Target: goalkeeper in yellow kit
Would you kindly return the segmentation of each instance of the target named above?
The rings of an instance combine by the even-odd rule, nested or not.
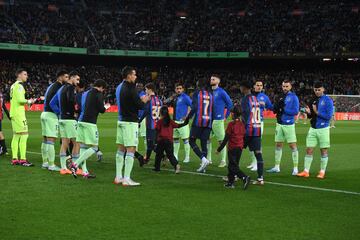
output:
[[[26,160],[26,150],[28,135],[28,127],[26,118],[25,113],[25,104],[31,104],[34,102],[32,99],[28,100],[25,99],[25,91],[23,83],[27,81],[28,77],[27,71],[23,69],[18,69],[15,74],[17,79],[15,83],[13,83],[10,89],[10,115],[12,126],[13,132],[13,136],[11,144],[12,152],[12,165],[19,165],[28,167],[35,166]],[[20,149],[20,158],[17,157]]]

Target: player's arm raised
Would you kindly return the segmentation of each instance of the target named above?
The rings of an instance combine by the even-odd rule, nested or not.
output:
[[[144,107],[145,103],[146,103],[150,100],[149,96],[145,95],[140,98],[138,95],[138,94],[135,88],[134,87],[133,91],[130,92],[132,93],[130,93],[133,100],[133,102],[138,110],[142,110]]]

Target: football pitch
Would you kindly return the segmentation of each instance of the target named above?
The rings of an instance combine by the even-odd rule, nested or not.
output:
[[[320,167],[320,156],[317,148],[312,166],[310,179],[305,179],[291,176],[292,167],[291,152],[288,147],[284,148],[280,174],[265,174],[265,186],[250,186],[246,191],[242,190],[240,182],[235,189],[225,189],[220,176],[226,175],[228,169],[218,168],[218,156],[213,153],[213,164],[208,167],[206,175],[194,174],[200,162],[191,151],[191,162],[185,165],[180,162],[183,172],[177,176],[170,169],[169,163],[159,174],[151,171],[154,155],[151,162],[141,169],[135,161],[132,178],[139,182],[143,185],[132,189],[112,184],[115,175],[116,131],[116,113],[106,113],[100,116],[98,123],[100,139],[100,148],[104,155],[102,163],[96,162],[95,155],[88,163],[88,168],[97,175],[97,179],[78,179],[41,169],[40,147],[41,143],[40,113],[27,113],[30,133],[28,143],[28,159],[37,165],[32,168],[10,165],[10,156],[1,156],[0,163],[0,239],[191,239],[357,239],[360,234],[360,121],[340,121],[336,123],[336,128],[331,130],[331,146],[327,173],[325,180],[319,180],[315,177]],[[265,170],[274,165],[274,135],[275,121],[266,119],[263,143]],[[299,153],[299,171],[303,169],[305,149],[305,140],[309,125],[296,124]],[[241,162],[241,168],[255,180],[257,174],[245,168],[250,163],[248,151],[245,149]],[[6,118],[2,124],[9,152],[12,134],[10,123]],[[142,140],[140,142],[140,152],[144,152]],[[183,150],[178,158],[183,161]],[[213,151],[217,145],[214,141]]]

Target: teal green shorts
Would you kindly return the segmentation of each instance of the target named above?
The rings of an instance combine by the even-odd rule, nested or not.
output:
[[[173,131],[173,138],[178,139],[189,139],[190,133],[190,131],[189,124],[185,126],[180,128],[175,128]],[[179,124],[183,123],[183,121],[174,121]]]
[[[59,123],[58,118],[56,114],[51,112],[42,112],[41,117],[42,136],[57,138],[58,136],[59,127]]]
[[[98,146],[99,144],[99,135],[97,125],[92,123],[82,122],[78,122],[76,141],[77,142],[82,143],[87,145]]]
[[[275,138],[275,142],[280,142],[282,143],[286,141],[288,143],[296,143],[297,141],[295,129],[295,124],[289,125],[284,125],[276,123]]]
[[[68,119],[70,120],[59,120],[59,122],[60,134],[61,138],[74,139],[76,139],[77,133],[77,122],[76,120],[72,120]]]
[[[312,148],[316,147],[319,142],[319,146],[321,149],[326,148],[330,148],[330,132],[329,127],[325,127],[327,128],[316,129],[312,128],[309,129],[306,139],[306,147],[311,148]]]
[[[212,132],[211,137],[215,137],[217,141],[221,141],[224,140],[225,134],[225,127],[224,125],[225,121],[223,120],[214,120],[212,124]]]
[[[137,147],[138,145],[138,123],[134,122],[130,122],[118,121],[117,124],[117,130],[116,143],[122,145],[126,147]]]

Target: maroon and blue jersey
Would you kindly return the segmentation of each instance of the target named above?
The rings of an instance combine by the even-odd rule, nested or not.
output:
[[[140,123],[145,117],[146,119],[146,128],[149,129],[155,129],[156,127],[157,122],[160,118],[160,109],[162,106],[163,105],[162,102],[158,96],[154,95],[152,95],[151,97],[150,95],[150,100],[146,105],[142,116],[139,121]]]
[[[261,111],[260,104],[256,96],[252,94],[251,94],[244,96],[241,101],[242,113],[243,121],[245,124],[245,130],[246,136],[261,136]]]
[[[192,125],[192,126],[201,127],[211,128],[213,119],[213,96],[210,91],[204,90],[200,90],[193,93],[192,105],[191,110],[188,117],[192,118],[194,114],[195,116]]]

